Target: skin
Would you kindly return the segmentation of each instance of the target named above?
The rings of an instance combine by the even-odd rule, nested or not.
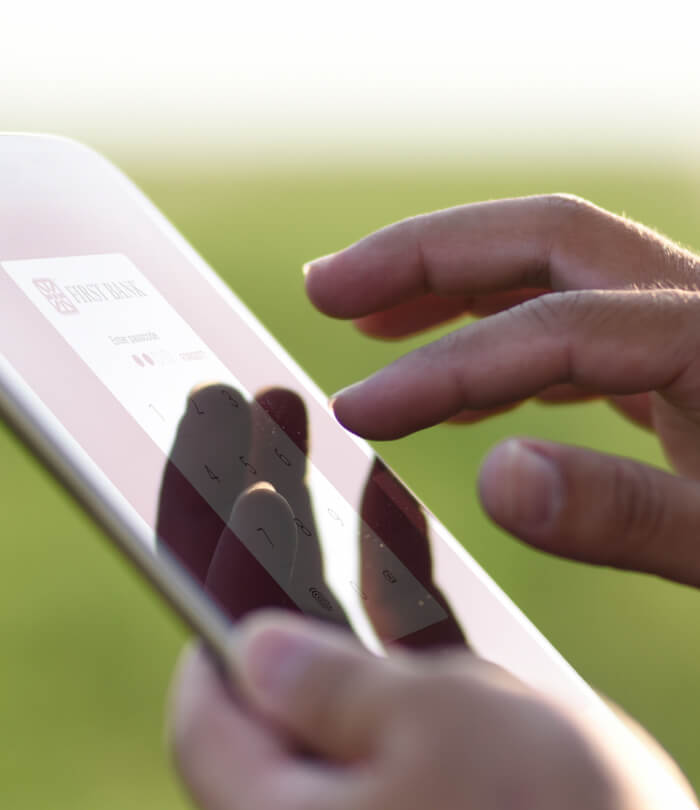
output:
[[[469,205],[417,217],[390,226],[306,267],[307,294],[329,316],[350,319],[366,334],[398,339],[467,312],[484,317],[402,358],[335,396],[335,415],[348,429],[371,439],[392,439],[443,421],[476,421],[535,397],[558,403],[603,395],[632,420],[657,433],[676,475],[585,449],[526,439],[511,439],[495,447],[482,465],[479,487],[483,506],[494,520],[521,540],[561,556],[653,573],[691,585],[700,585],[700,558],[695,531],[700,519],[700,259],[652,232],[576,198],[560,195]],[[180,773],[196,801],[206,810],[408,810],[429,807],[439,810],[624,810],[665,806],[648,792],[625,751],[568,706],[559,705],[467,652],[400,653],[388,659],[372,658],[341,632],[278,613],[261,613],[244,621],[230,651],[237,694],[233,695],[199,651],[186,654],[174,686],[171,736]]]

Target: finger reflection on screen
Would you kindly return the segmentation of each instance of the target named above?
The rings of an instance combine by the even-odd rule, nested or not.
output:
[[[429,594],[427,598],[436,600],[446,613],[448,618],[407,635],[402,635],[404,602],[400,597],[400,574],[385,565],[385,558],[377,544],[360,542],[362,586],[367,595],[366,606],[379,638],[396,640],[398,644],[417,648],[457,644],[466,645],[466,638],[446,599],[434,583],[427,522],[418,502],[379,458],[375,458],[363,495],[361,510],[362,519],[396,555]]]
[[[434,585],[427,523],[418,503],[380,460],[374,458],[358,510],[359,536],[345,540],[359,543],[359,608],[351,608],[349,615],[327,581],[322,550],[330,538],[320,538],[308,482],[309,422],[305,403],[295,392],[281,388],[265,389],[251,403],[234,387],[214,383],[192,390],[178,425],[175,440],[162,476],[157,527],[158,540],[169,548],[232,621],[255,608],[276,606],[299,611],[349,628],[348,615],[363,616],[379,640],[417,647],[465,643],[465,638],[444,597]],[[348,570],[345,580],[355,576]]]
[[[250,404],[233,387],[218,384],[201,387],[190,395],[162,479],[157,526],[158,539],[165,543],[230,618],[235,619],[255,608],[274,605],[297,610],[346,626],[346,615],[324,579],[322,557],[309,493],[305,484],[308,421],[304,403],[296,394],[285,389],[266,389]]]
[[[192,391],[178,425],[176,437],[164,470],[161,484],[156,529],[157,537],[165,543],[198,582],[204,584],[211,561],[235,500],[246,486],[246,468],[240,459],[249,453],[251,428],[250,406],[239,392],[229,386],[211,385]]]

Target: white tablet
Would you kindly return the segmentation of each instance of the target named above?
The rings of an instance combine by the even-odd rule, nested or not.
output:
[[[231,291],[127,178],[98,154],[71,141],[48,136],[6,135],[0,137],[0,402],[5,416],[212,650],[223,653],[232,623],[245,612],[266,605],[282,606],[347,626],[373,651],[394,644],[422,647],[467,643],[475,652],[507,668],[534,687],[593,712],[616,734],[626,732],[592,691],[454,539],[364,443],[337,425],[324,395]],[[640,767],[657,774],[662,794],[685,802],[672,781],[639,746]]]

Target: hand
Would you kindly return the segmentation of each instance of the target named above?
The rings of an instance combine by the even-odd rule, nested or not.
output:
[[[642,773],[636,772],[607,738],[571,710],[551,703],[500,669],[467,653],[404,654],[383,660],[370,656],[345,634],[287,614],[259,614],[244,621],[231,653],[240,700],[234,697],[201,651],[190,651],[182,663],[174,695],[174,744],[179,770],[200,807],[213,810],[511,810],[515,807],[542,810],[636,810],[672,806],[648,801]]]
[[[697,410],[700,400],[694,328],[698,298],[693,286],[698,260],[652,234],[577,199],[553,197],[469,206],[400,223],[308,268],[308,294],[324,312],[355,319],[363,331],[385,337],[405,335],[467,311],[488,317],[406,357],[335,398],[336,415],[348,428],[371,438],[392,438],[446,419],[470,420],[510,407],[531,395],[557,401],[606,394],[632,418],[657,430],[683,479],[624,460],[541,442],[512,440],[493,451],[481,472],[482,499],[493,517],[524,539],[568,556],[651,571],[699,585],[700,563],[693,551],[694,525],[699,516]],[[343,809],[490,808],[532,807],[643,808],[668,807],[668,800],[650,799],[643,782],[645,773],[624,760],[624,750],[568,707],[554,704],[500,670],[465,653],[375,660],[335,633],[282,617],[247,619],[232,662],[240,692],[235,701],[200,653],[184,663],[175,697],[175,747],[181,771],[194,795],[205,808]],[[299,754],[300,744],[317,759]]]
[[[361,330],[381,337],[401,337],[466,312],[487,316],[411,353],[335,397],[335,415],[347,428],[372,439],[394,438],[445,420],[489,415],[533,396],[558,401],[604,394],[636,421],[655,429],[679,477],[628,460],[535,440],[512,440],[494,449],[483,466],[480,484],[483,505],[497,522],[527,542],[568,557],[651,572],[686,583],[700,585],[700,554],[696,541],[700,515],[700,331],[700,260],[654,233],[575,198],[554,195],[470,205],[409,219],[373,234],[345,250],[312,263],[307,269],[307,290],[314,303],[329,315],[354,319]]]

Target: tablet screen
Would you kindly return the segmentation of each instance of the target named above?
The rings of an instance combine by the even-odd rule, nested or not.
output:
[[[33,363],[21,370],[33,382],[47,373],[35,363],[40,357],[61,378],[54,383],[70,391],[71,413],[61,415],[87,452],[96,454],[94,427],[102,433],[99,446],[118,450],[120,486],[153,530],[152,548],[166,543],[231,617],[284,596],[303,612],[377,632],[383,641],[392,641],[443,620],[448,616],[425,579],[429,568],[420,579],[392,550],[392,538],[380,534],[389,507],[404,517],[398,525],[385,524],[394,534],[420,531],[417,506],[385,469],[375,464],[369,477],[365,457],[358,455],[360,480],[352,481],[345,464],[332,465],[327,475],[314,457],[307,402],[292,381],[274,376],[269,349],[250,328],[239,322],[233,311],[206,339],[196,330],[215,315],[211,287],[197,276],[170,275],[173,284],[188,287],[196,306],[189,309],[189,324],[134,261],[122,252],[2,261],[2,269],[20,292],[16,339],[33,348]],[[33,333],[37,313],[50,330]],[[124,436],[122,409],[134,424]],[[417,513],[410,516],[401,511],[401,499]],[[39,353],[38,340],[47,340]]]
[[[464,643],[532,683],[567,696],[589,694],[563,661],[439,522],[417,501],[366,444],[338,426],[323,394],[235,296],[236,267],[228,273],[233,293],[131,183],[108,162],[86,148],[60,139],[0,136],[0,349],[3,363],[29,392],[28,400],[65,432],[132,517],[147,553],[178,559],[222,615],[232,620],[253,608],[274,604],[350,626],[368,646],[378,649],[383,641],[409,644]],[[272,281],[261,274],[259,284],[272,296],[277,294]]]
[[[122,175],[96,154],[60,140],[19,137],[0,138],[0,345],[5,359],[150,529],[146,541],[155,555],[166,549],[175,555],[230,619],[262,605],[280,605],[352,627],[368,644],[415,638],[460,640],[464,637],[433,578],[427,519],[417,502],[364,444],[337,426],[324,396],[249,312]]]

